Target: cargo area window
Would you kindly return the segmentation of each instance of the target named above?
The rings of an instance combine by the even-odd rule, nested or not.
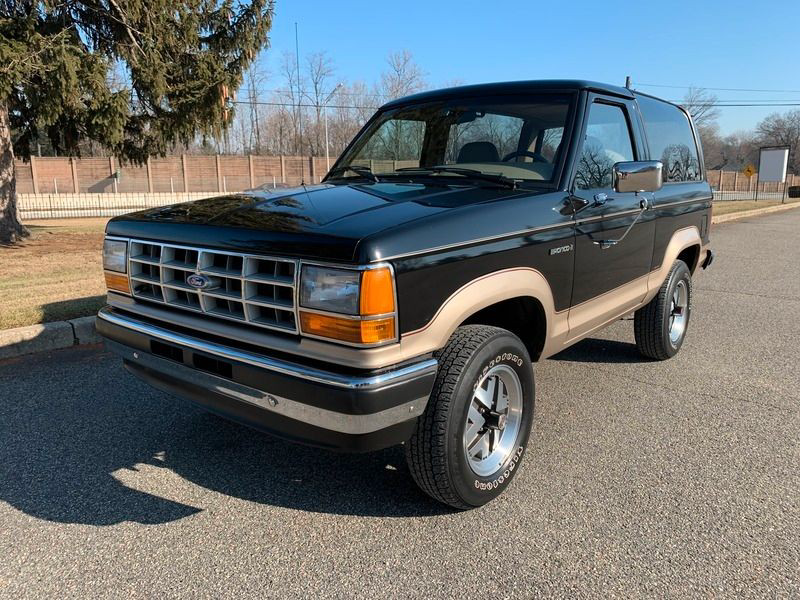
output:
[[[664,183],[699,181],[703,178],[699,162],[697,145],[687,115],[677,107],[662,101],[640,95],[637,100],[643,119],[651,159],[663,161],[664,167]]]

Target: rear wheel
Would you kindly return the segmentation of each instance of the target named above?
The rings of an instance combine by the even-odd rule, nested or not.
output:
[[[680,349],[685,338],[691,312],[692,288],[691,274],[687,265],[682,260],[676,261],[658,293],[648,304],[635,312],[634,319],[634,331],[637,348],[644,356],[657,360],[665,360],[675,355]]]
[[[534,404],[534,387],[532,365],[525,346],[514,334],[500,328],[478,325],[469,325],[458,329],[443,350],[436,354],[440,364],[435,384],[426,410],[418,422],[416,431],[406,446],[406,455],[411,472],[418,485],[436,500],[458,509],[467,509],[483,505],[502,493],[516,473],[530,434]]]

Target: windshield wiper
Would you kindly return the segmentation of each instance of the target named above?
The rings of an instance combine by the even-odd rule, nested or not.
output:
[[[457,167],[444,165],[429,167],[410,167],[395,169],[397,173],[422,174],[451,173],[461,175],[467,178],[490,182],[511,189],[517,189],[517,180],[498,174],[490,174],[474,169]]]
[[[364,178],[376,183],[380,181],[376,175],[372,172],[370,168],[366,166],[350,165],[344,165],[336,168],[330,171],[326,179],[336,179],[335,174],[342,174],[348,171],[351,171]]]

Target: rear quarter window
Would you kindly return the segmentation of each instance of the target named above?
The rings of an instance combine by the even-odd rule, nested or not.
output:
[[[664,167],[664,181],[668,183],[673,182],[700,181],[702,176],[698,155],[698,148],[687,116],[676,106],[641,95],[637,99],[642,115],[651,159],[663,161]]]

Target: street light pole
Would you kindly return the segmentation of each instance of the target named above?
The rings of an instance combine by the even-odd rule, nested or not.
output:
[[[326,160],[326,165],[327,171],[330,171],[329,139],[328,126],[328,104],[338,90],[342,87],[342,83],[338,83],[335,87],[324,101],[323,103],[324,123],[325,144]]]

